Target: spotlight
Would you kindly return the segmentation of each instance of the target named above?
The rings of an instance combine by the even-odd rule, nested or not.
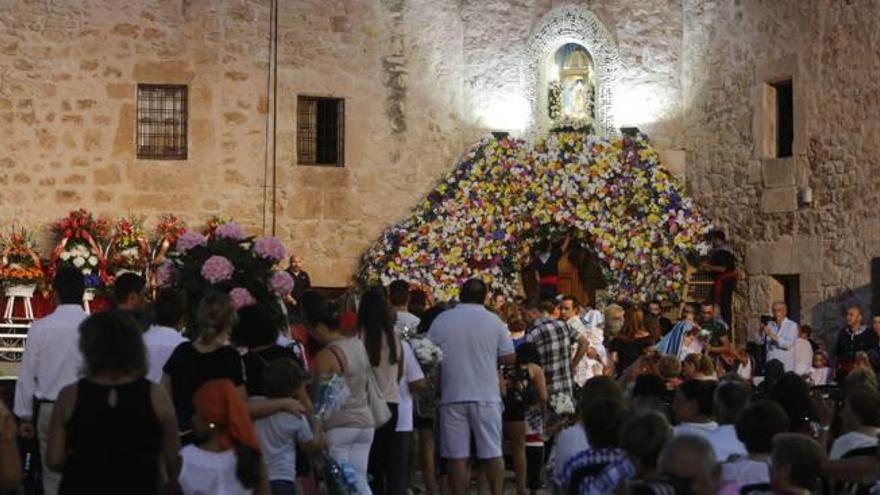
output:
[[[639,135],[640,131],[638,127],[622,127],[621,126],[620,131],[623,135],[633,138],[637,137]]]

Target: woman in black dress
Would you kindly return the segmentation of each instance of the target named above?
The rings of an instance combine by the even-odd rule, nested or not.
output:
[[[131,314],[123,311],[110,311],[91,316],[81,324],[79,346],[85,362],[85,377],[61,390],[53,412],[47,455],[48,467],[63,473],[60,494],[104,493],[157,494],[160,452],[170,479],[175,479],[179,467],[177,423],[173,407],[163,389],[144,378],[147,371],[145,350],[140,329]]]
[[[615,368],[615,376],[622,376],[625,370],[634,363],[646,349],[659,341],[659,335],[646,325],[643,309],[632,307],[625,310],[624,317],[624,324],[619,334],[610,342],[609,349]]]

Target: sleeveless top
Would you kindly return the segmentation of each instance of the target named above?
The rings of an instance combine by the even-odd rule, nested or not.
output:
[[[399,404],[400,400],[398,373],[398,363],[403,360],[403,352],[398,335],[394,331],[394,344],[397,349],[397,356],[398,362],[390,363],[390,348],[384,335],[382,335],[379,365],[372,368],[375,375],[376,380],[381,396],[389,403]]]
[[[151,383],[143,377],[129,383],[114,386],[97,384],[85,379],[78,380],[76,401],[72,415],[66,425],[67,440],[69,452],[64,468],[59,494],[101,493],[156,494],[158,487],[159,459],[162,439],[162,429],[151,402]],[[114,389],[116,393],[115,406],[108,402]]]
[[[342,374],[350,391],[350,395],[342,408],[331,415],[324,423],[324,428],[328,430],[336,428],[374,428],[373,416],[367,400],[367,377],[372,371],[364,345],[357,337],[351,337],[338,340],[328,344],[329,351],[334,354],[343,370]]]

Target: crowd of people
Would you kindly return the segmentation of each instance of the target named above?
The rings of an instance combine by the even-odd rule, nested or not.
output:
[[[880,365],[880,317],[868,328],[858,307],[847,308],[846,325],[828,343],[788,318],[785,304],[777,301],[750,342],[737,342],[712,302],[683,307],[677,319],[660,303],[599,307],[571,296],[548,297],[538,303],[488,294],[485,283],[475,278],[463,283],[457,301],[429,304],[425,293],[400,280],[338,301],[304,289],[288,300],[292,324],[285,324],[257,304],[236,309],[227,293],[211,292],[194,301],[173,288],[151,294],[143,277],[126,273],[115,282],[115,309],[88,316],[82,308],[83,282],[79,272],[60,270],[53,281],[57,310],[30,327],[11,412],[0,404],[0,488],[13,488],[21,484],[21,461],[16,436],[38,439],[42,493],[48,493],[317,494],[323,485],[328,493],[403,494],[527,493],[594,494],[873,493],[879,477],[880,392],[875,371]],[[333,410],[323,410],[322,383],[343,382],[345,394]]]

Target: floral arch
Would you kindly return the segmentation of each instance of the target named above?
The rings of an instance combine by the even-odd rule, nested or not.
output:
[[[608,284],[609,298],[642,302],[654,298],[677,301],[683,293],[687,260],[710,227],[670,174],[660,165],[658,156],[643,136],[606,139],[592,135],[572,133],[553,133],[545,140],[533,143],[517,139],[487,137],[474,146],[406,219],[386,230],[377,242],[364,253],[357,276],[360,281],[389,283],[399,278],[430,289],[439,301],[455,297],[463,280],[478,276],[487,282],[492,290],[512,293],[517,289],[520,269],[528,260],[536,243],[570,232],[595,251]]]
[[[595,133],[602,136],[613,136],[616,132],[612,112],[620,64],[617,46],[607,29],[592,12],[580,6],[567,4],[553,9],[544,16],[533,29],[522,55],[521,79],[526,96],[531,106],[530,123],[529,127],[535,135],[544,135],[550,129],[550,122],[546,115],[547,104],[545,63],[548,57],[565,44],[574,43],[583,46],[589,53],[595,64],[596,78],[596,101],[594,129]]]

